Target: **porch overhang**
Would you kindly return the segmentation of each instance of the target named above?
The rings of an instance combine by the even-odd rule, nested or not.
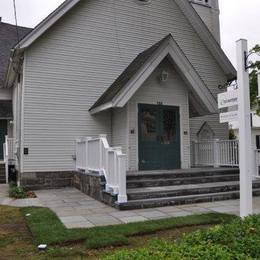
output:
[[[144,52],[138,55],[136,58],[116,80],[105,92],[89,110],[92,115],[111,108],[124,107],[131,98],[164,59],[167,58],[171,61],[185,82],[189,89],[189,99],[193,106],[195,106],[198,114],[201,115],[217,113],[218,111],[216,99],[214,97],[195,69],[189,61],[177,43],[176,43],[171,34],[170,34],[162,40]]]

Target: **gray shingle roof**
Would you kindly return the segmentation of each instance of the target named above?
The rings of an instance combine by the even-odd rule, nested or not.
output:
[[[2,101],[1,99],[0,104],[0,118],[4,118],[9,119],[13,117],[12,105],[12,101]]]
[[[10,52],[13,47],[17,44],[17,35],[16,26],[10,24],[4,23],[0,21],[0,88],[3,87],[6,71],[7,69],[10,56]],[[21,40],[25,35],[29,33],[32,29],[23,27],[18,27],[19,39]]]
[[[138,55],[122,73],[114,82],[103,94],[97,101],[90,109],[91,110],[98,107],[99,106],[107,103],[113,100],[113,99],[125,86],[130,80],[139,70],[146,62],[157,50],[162,44],[164,41],[168,40],[171,36],[170,34],[158,42],[148,49]]]

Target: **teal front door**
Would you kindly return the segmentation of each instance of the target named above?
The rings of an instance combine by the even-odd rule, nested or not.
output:
[[[170,106],[156,105],[139,104],[138,108],[139,142],[139,170],[163,170],[178,169],[181,167],[180,144],[180,123],[179,108]]]
[[[5,142],[5,137],[7,134],[7,120],[0,120],[0,160],[3,160],[4,159],[3,150],[3,145]]]

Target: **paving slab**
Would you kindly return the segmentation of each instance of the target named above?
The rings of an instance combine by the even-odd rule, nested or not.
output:
[[[141,222],[149,220],[149,219],[142,216],[134,216],[130,217],[124,217],[119,219],[124,223],[130,223]]]
[[[96,226],[104,226],[121,224],[144,221],[155,219],[185,216],[194,214],[212,212],[219,212],[239,215],[239,200],[220,201],[179,206],[170,206],[147,209],[120,211],[93,199],[74,188],[70,188],[36,191],[37,198],[35,199],[15,200],[8,197],[8,185],[0,185],[0,205],[6,205],[19,207],[36,206],[40,206],[47,207],[54,211],[67,228],[90,228]],[[254,205],[254,213],[260,213],[260,197],[256,197],[253,199]]]
[[[140,215],[146,218],[151,219],[166,218],[170,216],[166,214],[157,210],[153,210],[155,211],[149,211],[140,213]]]
[[[82,216],[68,216],[66,217],[61,217],[60,219],[63,223],[78,222],[83,222],[87,220]]]
[[[95,227],[95,225],[88,221],[84,221],[82,222],[73,222],[67,223],[65,224],[66,228],[70,229],[75,228],[88,228]]]

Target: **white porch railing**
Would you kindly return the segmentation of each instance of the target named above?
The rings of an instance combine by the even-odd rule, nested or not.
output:
[[[193,142],[193,162],[194,166],[211,166],[218,167],[222,166],[235,167],[239,166],[239,151],[238,146],[239,144],[237,140],[212,140],[214,141]]]
[[[119,147],[110,147],[107,140],[106,135],[101,135],[97,138],[89,138],[89,137],[76,140],[76,169],[86,171],[84,172],[93,171],[97,172],[100,174],[104,174],[106,181],[106,190],[118,195],[118,202],[121,203],[127,202],[126,185],[126,155],[122,154],[122,149]]]
[[[9,164],[15,160],[14,145],[14,139],[12,138],[8,138],[8,136],[5,136],[5,143],[3,145],[4,159],[5,167],[6,183],[10,182],[9,181],[8,178],[9,180],[8,172],[9,174]]]
[[[260,176],[260,150],[258,149],[255,150],[255,155],[256,169],[256,177],[259,178]]]

